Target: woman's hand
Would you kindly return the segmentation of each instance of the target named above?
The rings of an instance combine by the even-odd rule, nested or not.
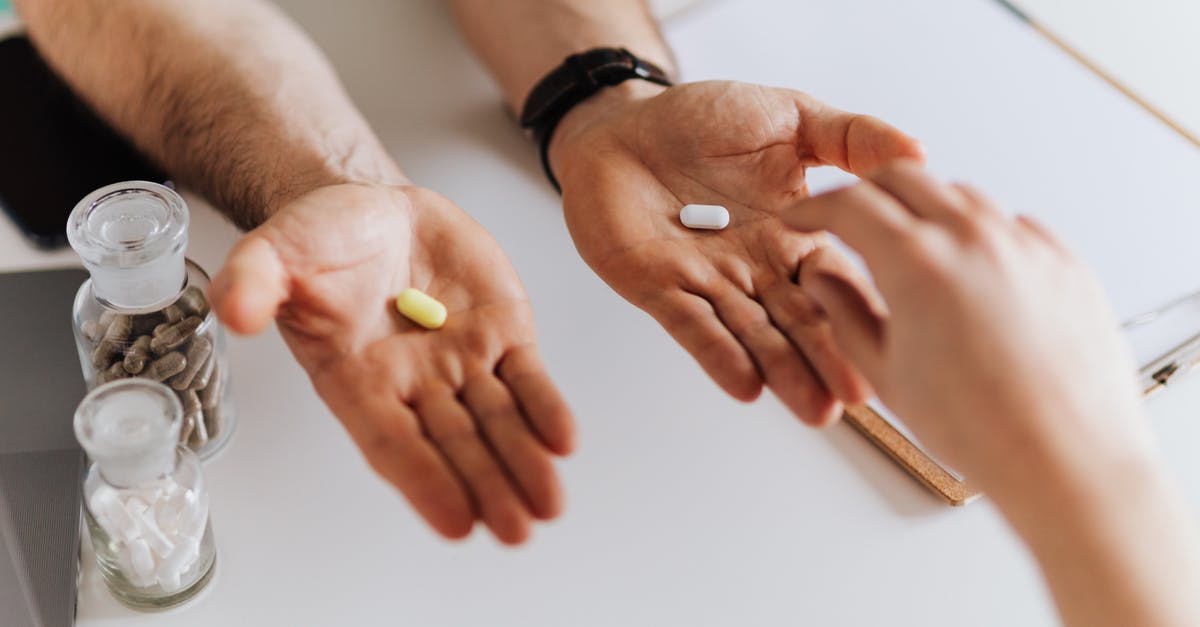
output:
[[[913,164],[899,164],[868,175],[869,181],[808,200],[783,213],[784,222],[805,232],[829,230],[863,255],[885,302],[837,276],[818,274],[803,279],[804,290],[827,312],[838,345],[889,405],[927,446],[987,491],[1037,556],[1066,624],[1083,626],[1194,625],[1200,621],[1200,543],[1194,515],[1163,463],[1140,409],[1133,361],[1095,278],[1059,241],[1031,218],[1009,219],[971,188],[940,184]]]

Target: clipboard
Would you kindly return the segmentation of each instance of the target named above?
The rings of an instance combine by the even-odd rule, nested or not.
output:
[[[1200,363],[1200,289],[1128,319],[1120,326],[1132,348],[1139,367],[1136,375],[1144,398],[1158,392]],[[904,426],[883,408],[868,405],[846,408],[843,419],[873,444],[890,457],[914,478],[952,506],[961,506],[983,495],[966,478],[928,453]]]

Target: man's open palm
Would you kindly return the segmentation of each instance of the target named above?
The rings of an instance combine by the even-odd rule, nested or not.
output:
[[[861,402],[870,394],[869,386],[835,347],[823,311],[797,286],[807,272],[819,271],[843,275],[869,292],[869,286],[823,234],[802,234],[783,227],[776,214],[807,194],[806,168],[828,164],[858,174],[898,158],[923,158],[919,143],[875,118],[836,111],[798,92],[730,82],[703,82],[672,87],[651,98],[624,103],[567,132],[551,153],[562,188],[567,225],[584,260],[619,294],[654,317],[728,393],[742,400],[755,399],[765,382],[798,417],[820,425],[840,414],[840,401]],[[677,215],[684,204],[723,204],[731,214],[730,226],[720,231],[695,231],[682,226]]]
[[[502,542],[517,543],[527,538],[533,518],[553,518],[561,509],[562,497],[551,455],[567,453],[573,446],[572,416],[545,372],[537,353],[532,310],[514,271],[490,235],[445,198],[425,189],[345,185],[318,189],[290,203],[239,243],[212,284],[217,315],[236,333],[256,333],[276,318],[285,341],[311,378],[319,394],[345,426],[375,470],[401,490],[416,509],[444,536],[463,537],[480,518]],[[396,313],[393,297],[406,287],[418,288],[444,303],[450,313],[444,328],[424,330]]]

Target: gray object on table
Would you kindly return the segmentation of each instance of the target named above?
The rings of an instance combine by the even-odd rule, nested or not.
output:
[[[75,440],[72,425],[73,411],[86,392],[71,331],[70,315],[73,296],[87,275],[83,270],[62,270],[0,274],[0,348],[7,357],[0,361],[0,623],[6,627],[56,627],[74,624],[80,535],[80,496],[84,457]]]

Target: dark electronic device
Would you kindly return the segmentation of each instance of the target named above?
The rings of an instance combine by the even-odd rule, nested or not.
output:
[[[112,183],[128,180],[165,181],[165,176],[83,103],[49,67],[26,37],[14,36],[0,41],[0,204],[33,243],[46,249],[65,244],[65,227],[68,215],[78,201],[93,190]]]

